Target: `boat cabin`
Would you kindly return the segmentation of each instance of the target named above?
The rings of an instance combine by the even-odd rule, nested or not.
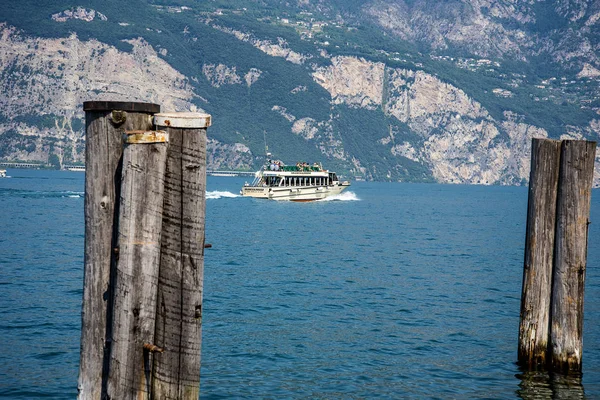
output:
[[[332,172],[329,173],[325,172],[318,175],[306,174],[305,175],[299,174],[295,174],[291,175],[287,174],[272,174],[265,172],[261,177],[257,178],[258,182],[253,183],[253,186],[282,187],[296,187],[319,186],[330,186],[339,180],[336,174]]]

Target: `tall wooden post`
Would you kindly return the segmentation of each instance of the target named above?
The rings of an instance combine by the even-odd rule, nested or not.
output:
[[[530,369],[545,368],[549,334],[551,293],[556,203],[560,158],[560,141],[545,139],[533,139],[532,146],[526,233],[525,254],[521,304],[518,357],[519,364]]]
[[[582,351],[584,288],[587,257],[587,242],[596,142],[585,141],[565,140],[562,144],[557,209],[556,234],[554,256],[554,268],[552,292],[552,319],[551,330],[552,370],[562,372],[581,372]]]
[[[112,297],[110,284],[111,274],[111,266],[114,262],[115,234],[113,227],[118,216],[117,207],[115,201],[118,197],[120,174],[119,168],[122,152],[122,135],[125,130],[148,130],[152,128],[152,115],[160,110],[159,105],[146,103],[90,101],[83,104],[86,115],[86,170],[84,211],[85,224],[84,280],[81,339],[81,352],[78,385],[78,399],[100,399],[106,383],[103,379],[103,372],[108,368],[108,354],[111,323],[110,302]]]
[[[123,159],[118,235],[118,257],[114,282],[114,299],[110,359],[107,390],[108,398],[115,399],[149,399],[151,390],[151,372],[150,353],[154,340],[157,289],[160,254],[160,242],[162,223],[163,199],[168,135],[163,131],[127,131]]]
[[[155,355],[153,374],[153,397],[157,399],[199,399],[203,272],[205,209],[206,160],[206,129],[210,124],[210,115],[194,113],[156,114],[155,123],[161,129],[165,129],[169,135],[169,145],[165,183],[161,252],[155,343],[165,351]]]
[[[532,143],[532,156],[524,269],[519,340],[519,363],[531,369],[541,368],[563,373],[577,373],[581,371],[585,272],[587,259],[587,238],[596,146],[596,142],[568,140],[560,142],[543,139],[534,139]]]

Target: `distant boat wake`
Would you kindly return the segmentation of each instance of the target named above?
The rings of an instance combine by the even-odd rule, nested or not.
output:
[[[328,197],[319,200],[317,200],[321,202],[334,201],[360,201],[360,199],[358,198],[354,192],[350,192],[346,191],[340,194]]]
[[[211,192],[206,192],[206,199],[215,199],[228,198],[232,198],[241,197],[240,195],[236,194],[226,191],[209,191]]]

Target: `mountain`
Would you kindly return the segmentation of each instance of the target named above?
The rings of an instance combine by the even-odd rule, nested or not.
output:
[[[0,13],[0,160],[64,164],[83,163],[84,135],[83,100],[150,101],[161,105],[163,111],[204,111],[213,115],[213,126],[209,128],[208,165],[211,169],[254,170],[262,163],[266,144],[274,156],[288,163],[317,161],[351,179],[518,185],[528,181],[531,137],[600,139],[600,59],[600,1],[559,0],[552,2],[529,0],[434,1],[430,0],[345,0],[129,1],[67,1],[45,2],[26,0],[5,6]],[[595,186],[600,185],[600,153],[596,162]]]

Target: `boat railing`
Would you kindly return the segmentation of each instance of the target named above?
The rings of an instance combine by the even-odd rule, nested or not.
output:
[[[260,175],[257,176],[256,175],[250,186],[254,187],[259,186],[260,183],[262,179],[262,176]]]

